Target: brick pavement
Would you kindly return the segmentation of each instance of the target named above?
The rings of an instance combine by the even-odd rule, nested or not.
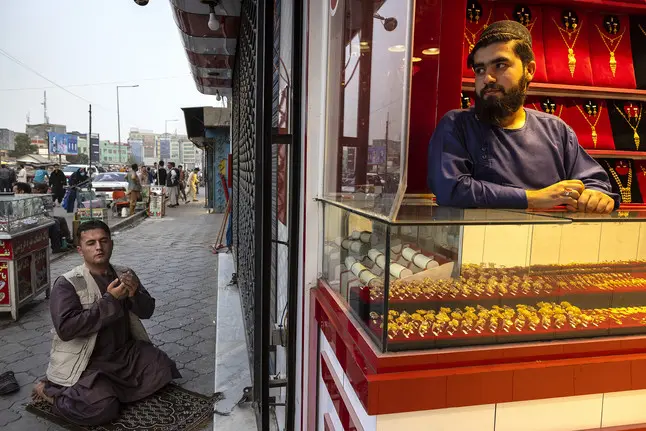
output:
[[[176,361],[183,377],[178,383],[191,390],[206,394],[214,393],[215,341],[215,320],[217,300],[217,287],[216,256],[211,253],[208,247],[215,239],[223,216],[206,214],[202,204],[195,203],[168,210],[168,216],[160,220],[148,219],[114,235],[115,247],[112,262],[131,266],[156,300],[156,310],[152,318],[144,322],[153,342]],[[8,314],[0,314],[0,373],[9,370],[14,371],[21,388],[17,393],[0,397],[0,429],[7,431],[20,430],[61,430],[61,428],[24,411],[24,407],[29,402],[32,384],[44,376],[48,361],[51,322],[47,301],[43,295],[31,305],[24,308],[17,323],[12,322]],[[53,279],[82,262],[77,254],[70,254],[52,264],[51,273]]]

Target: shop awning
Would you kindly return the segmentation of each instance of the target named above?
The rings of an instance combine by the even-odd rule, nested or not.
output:
[[[179,29],[197,89],[200,93],[231,98],[232,88],[232,78],[236,48],[240,26],[240,18],[241,0],[171,0],[174,18]],[[214,7],[215,15],[218,22],[218,30],[211,30],[208,25],[211,3]]]
[[[182,108],[184,115],[188,138],[198,147],[204,149],[205,145],[211,138],[208,133],[210,129],[221,127],[230,127],[231,112],[229,107],[191,107],[189,108]]]

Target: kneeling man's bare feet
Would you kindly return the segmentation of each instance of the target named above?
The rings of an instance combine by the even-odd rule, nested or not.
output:
[[[50,404],[53,404],[54,402],[53,398],[46,395],[44,391],[45,389],[45,382],[43,381],[39,381],[34,387],[32,393],[32,398],[34,401],[43,400]]]

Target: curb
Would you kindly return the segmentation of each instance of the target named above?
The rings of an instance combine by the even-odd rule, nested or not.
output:
[[[146,217],[147,210],[145,209],[116,223],[110,227],[111,232],[127,227],[133,224],[139,219]],[[74,248],[66,252],[53,255],[50,259],[50,264],[56,261],[61,259],[71,253],[76,251]]]

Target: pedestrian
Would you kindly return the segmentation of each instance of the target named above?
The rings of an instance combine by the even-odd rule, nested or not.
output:
[[[167,181],[167,172],[165,168],[164,167],[164,162],[160,161],[158,165],[157,173],[156,184],[160,186],[165,186]]]
[[[179,172],[174,163],[169,161],[168,165],[169,169],[167,177],[167,186],[170,198],[169,208],[173,208],[179,205],[178,199],[179,177]]]
[[[81,223],[78,229],[79,243],[78,249],[84,260],[83,264],[57,278],[51,291],[49,306],[54,330],[49,364],[45,379],[37,383],[33,390],[33,398],[50,403],[54,414],[83,428],[110,423],[120,417],[124,403],[132,403],[150,396],[181,375],[174,361],[165,353],[153,345],[140,319],[149,319],[154,313],[155,301],[144,287],[132,269],[110,264],[114,244],[109,227],[103,221],[93,220]]]
[[[188,203],[188,201],[186,193],[186,173],[182,165],[178,165],[179,175],[179,193],[183,198],[185,203]]]
[[[141,183],[138,174],[138,165],[136,164],[131,165],[132,171],[127,174],[128,185],[128,189],[127,194],[129,194],[130,212],[130,216],[134,215],[135,210],[137,202],[141,195]]]
[[[27,183],[27,172],[23,163],[19,165],[20,168],[18,172],[17,178],[16,181],[19,182]]]
[[[148,172],[145,166],[142,165],[139,170],[137,174],[139,178],[141,186],[146,186],[150,185]]]
[[[0,166],[0,192],[7,193],[12,191],[12,178],[14,177],[14,173],[11,169],[10,170],[4,162]]]
[[[61,203],[65,193],[65,189],[64,188],[67,184],[67,179],[57,163],[55,164],[52,172],[49,176],[49,185],[51,189],[54,201],[58,201],[59,205]]]
[[[199,189],[200,185],[202,185],[203,178],[203,174],[201,170],[198,168],[196,169],[198,170],[197,177],[196,194],[199,195]]]
[[[41,166],[37,169],[36,169],[33,181],[34,184],[48,184],[49,179],[49,175],[46,168],[42,166]]]
[[[149,184],[154,184],[155,179],[155,175],[153,169],[149,167],[147,167],[148,183]]]
[[[194,169],[189,176],[189,186],[191,199],[193,202],[197,202],[198,200],[196,199],[198,182],[198,176],[197,174],[199,170],[198,168],[194,168]]]
[[[87,186],[89,179],[86,169],[82,167],[75,172],[70,176],[69,184],[70,186],[70,194],[68,198],[67,205],[67,213],[73,213],[74,211],[75,201],[79,209],[82,203],[81,196],[81,188]]]

